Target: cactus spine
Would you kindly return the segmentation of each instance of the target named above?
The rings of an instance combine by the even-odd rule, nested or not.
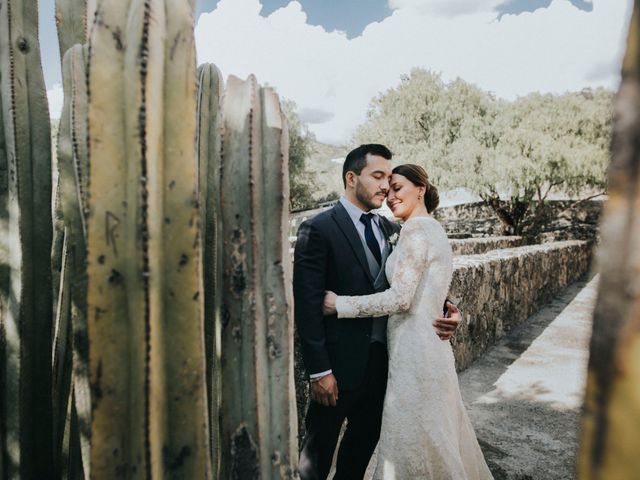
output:
[[[284,222],[288,213],[288,190],[286,182],[286,129],[276,96],[271,90],[260,88],[251,75],[247,81],[229,77],[224,103],[224,125],[222,167],[222,206],[224,246],[224,278],[222,348],[223,375],[222,418],[224,463],[221,478],[289,478],[294,475],[296,460],[295,396],[293,392],[293,344],[290,285],[290,275]]]
[[[3,372],[1,437],[4,449],[3,472],[4,477],[46,478],[53,460],[52,445],[51,362],[52,292],[50,262],[51,240],[51,168],[49,119],[38,43],[37,0],[1,0],[0,5],[0,75],[4,133],[4,153],[0,156],[3,184],[0,188],[3,204],[0,208],[3,250],[1,274],[0,297],[2,358],[0,366]]]
[[[223,94],[223,80],[220,71],[212,64],[200,65],[198,72],[198,103],[197,107],[198,125],[197,145],[198,151],[198,189],[203,259],[205,340],[208,403],[209,409],[211,452],[214,478],[219,470],[220,460],[220,427],[219,423],[221,386],[220,343],[220,309],[222,294],[222,222],[220,210],[220,174],[221,118],[220,101]]]
[[[87,229],[88,261],[88,304],[93,415],[91,469],[95,478],[109,478],[123,471],[150,477],[210,478],[202,308],[203,299],[200,266],[199,222],[196,197],[195,106],[196,69],[192,26],[193,4],[177,0],[131,0],[130,6],[103,1],[98,7],[91,34],[89,68],[89,184]]]

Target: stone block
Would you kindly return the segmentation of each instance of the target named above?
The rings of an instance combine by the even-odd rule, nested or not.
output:
[[[517,247],[521,246],[523,242],[523,238],[518,236],[501,236],[499,237],[485,237],[477,238],[455,239],[450,239],[450,243],[454,255],[464,255],[481,254],[493,250]]]

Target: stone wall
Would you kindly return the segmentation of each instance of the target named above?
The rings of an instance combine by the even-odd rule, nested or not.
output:
[[[549,219],[541,228],[541,232],[533,243],[539,243],[571,239],[592,240],[597,237],[597,231],[600,214],[603,203],[602,198],[588,201],[582,202],[563,200],[553,200],[548,202],[550,209]],[[493,210],[481,202],[477,202],[436,209],[433,216],[438,219],[445,229],[450,238],[485,237],[502,235],[502,227]],[[318,209],[298,212],[292,214],[290,224],[290,236],[295,236],[299,226],[305,219],[310,218],[332,206],[326,206]]]
[[[301,223],[308,219],[313,217],[318,214],[332,207],[333,206],[323,206],[325,207],[317,208],[312,210],[308,210],[296,212],[290,214],[290,225],[289,236],[294,238],[297,234],[297,231]]]
[[[469,365],[508,331],[525,320],[554,298],[562,289],[588,272],[593,248],[588,241],[565,241],[492,251],[484,254],[454,257],[454,272],[450,294],[462,311],[464,320],[453,341],[457,367],[460,371]]]
[[[481,254],[454,256],[454,273],[449,297],[457,303],[463,313],[463,321],[452,341],[458,370],[463,370],[512,328],[520,324],[550,301],[566,286],[579,279],[588,272],[591,259],[591,243],[586,241],[566,241],[553,243],[495,250]],[[308,398],[308,389],[300,352],[297,347],[295,352],[297,395],[300,436],[304,434],[303,418]],[[491,242],[471,242],[464,240],[474,247],[459,248],[483,248]]]
[[[521,246],[523,242],[523,238],[518,236],[504,236],[502,237],[486,237],[476,238],[454,239],[450,239],[450,243],[454,255],[468,255],[484,253],[496,249],[511,248]],[[289,252],[293,262],[293,253],[296,241],[296,237],[292,235],[289,239],[290,247]]]
[[[512,248],[521,246],[523,242],[523,238],[518,236],[504,236],[500,237],[489,237],[458,239],[450,239],[450,243],[454,255],[466,255],[479,254],[498,249]]]
[[[548,202],[550,209],[547,221],[542,225],[540,234],[533,240],[537,243],[572,239],[591,240],[596,239],[599,220],[604,200],[597,199],[583,202],[563,200],[554,200]],[[447,232],[450,238],[465,236],[481,237],[502,235],[502,226],[492,209],[480,202],[436,209],[434,216],[439,220]]]

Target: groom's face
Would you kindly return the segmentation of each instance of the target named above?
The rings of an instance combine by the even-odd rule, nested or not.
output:
[[[355,176],[355,195],[359,202],[370,209],[376,209],[381,207],[389,190],[389,183],[391,176],[391,161],[381,156],[367,154],[366,158],[367,162],[360,175]]]

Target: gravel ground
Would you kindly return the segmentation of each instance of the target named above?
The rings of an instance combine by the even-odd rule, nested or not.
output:
[[[585,386],[592,313],[597,291],[597,277],[587,281],[574,283],[550,304],[512,332],[460,375],[461,390],[477,435],[488,463],[496,479],[538,480],[575,479],[575,466],[578,443],[579,421]]]

